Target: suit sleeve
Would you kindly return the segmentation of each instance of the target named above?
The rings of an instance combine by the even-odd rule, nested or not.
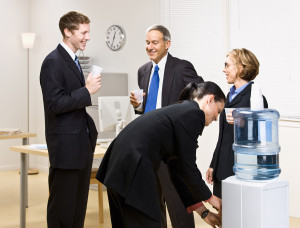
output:
[[[204,82],[203,78],[200,76],[198,76],[196,71],[193,65],[188,61],[185,61],[184,59],[183,77],[183,81],[184,79],[185,86],[191,82],[200,83]]]
[[[197,139],[201,133],[204,126],[204,122],[199,118],[206,118],[195,113],[191,114],[188,121],[187,119],[178,121],[175,127],[176,149],[179,157],[168,162],[169,171],[172,181],[179,195],[182,200],[185,207],[188,207],[195,204],[209,199],[212,195],[209,189],[202,178],[201,172],[199,170],[196,163],[196,159]],[[192,119],[194,121],[189,121]]]
[[[57,59],[51,58],[44,61],[41,70],[40,81],[43,94],[44,98],[45,108],[48,113],[55,115],[64,113],[80,109],[91,105],[91,100],[90,95],[86,87],[80,87],[70,91],[66,91],[67,79],[72,80],[72,77],[64,77],[64,67]]]
[[[146,93],[148,92],[143,87],[141,84],[142,78],[141,67],[138,71],[138,84],[139,88],[144,90],[145,94]],[[147,96],[147,94],[146,94],[143,99],[142,108],[142,110],[141,111],[134,109],[135,113],[135,114],[139,114],[140,115],[144,113],[144,106],[145,100]]]

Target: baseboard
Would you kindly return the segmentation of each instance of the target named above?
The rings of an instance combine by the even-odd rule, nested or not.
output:
[[[298,210],[290,210],[289,216],[292,217],[296,218],[300,218],[300,211]]]
[[[14,165],[0,166],[0,171],[4,171],[17,170],[19,169],[19,164],[14,164]]]
[[[38,165],[37,167],[34,167],[39,169],[39,171],[49,173],[49,167],[47,166]]]

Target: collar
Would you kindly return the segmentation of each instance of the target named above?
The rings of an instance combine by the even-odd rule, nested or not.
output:
[[[75,61],[75,53],[66,45],[68,44],[66,44],[62,41],[61,40],[60,44],[69,54],[74,61]]]
[[[251,83],[253,82],[251,81],[242,86],[237,89],[236,88],[234,85],[230,88],[230,94],[238,94],[239,93],[246,87]]]
[[[164,72],[164,69],[166,64],[167,58],[169,54],[168,53],[160,60],[161,61],[157,64],[153,61],[152,60],[153,70],[156,64],[157,66],[158,64],[159,70],[160,72]]]

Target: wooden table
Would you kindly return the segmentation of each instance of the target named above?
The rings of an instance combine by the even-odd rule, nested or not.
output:
[[[29,145],[23,145],[21,146],[11,146],[10,149],[11,151],[20,152],[21,154],[20,167],[20,174],[21,172],[20,179],[20,228],[25,228],[26,226],[26,211],[28,195],[28,182],[27,167],[27,163],[25,159],[22,157],[28,156],[28,154],[31,154],[41,156],[48,157],[48,150],[46,149],[31,149]],[[99,158],[103,157],[107,149],[100,147],[98,144],[95,149],[94,158]]]

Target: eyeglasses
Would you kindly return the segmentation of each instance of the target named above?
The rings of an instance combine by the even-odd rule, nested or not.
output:
[[[228,64],[226,61],[224,65],[225,67],[226,68],[227,68],[232,65],[237,65],[235,64]]]
[[[233,65],[239,65],[237,63],[229,64],[225,62],[224,66],[226,67],[224,68],[227,68]]]

